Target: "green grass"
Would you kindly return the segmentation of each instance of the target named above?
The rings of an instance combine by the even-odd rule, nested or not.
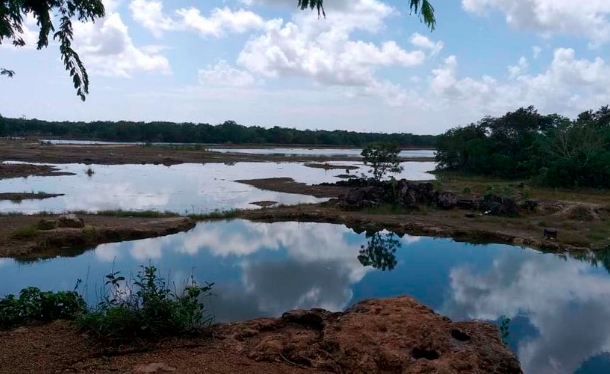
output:
[[[18,229],[14,231],[11,235],[12,238],[18,240],[27,240],[32,239],[38,236],[39,233],[36,227],[30,226],[26,227],[23,227]]]
[[[394,214],[407,214],[412,212],[399,205],[385,204],[378,207],[372,208],[365,208],[361,210],[362,213],[367,214],[389,215]],[[422,206],[419,211],[420,213],[425,214],[426,211]]]
[[[229,219],[237,217],[242,210],[236,209],[231,209],[223,211],[217,210],[212,212],[203,214],[192,214],[186,215],[190,218],[196,220],[214,220]]]
[[[107,210],[95,212],[79,211],[71,212],[78,215],[93,215],[115,217],[123,217],[146,218],[159,218],[176,217],[180,215],[178,214],[167,211],[163,212],[151,210],[139,211],[134,211],[122,210]]]

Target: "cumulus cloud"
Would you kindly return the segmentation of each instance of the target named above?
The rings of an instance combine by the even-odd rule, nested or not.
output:
[[[415,33],[411,36],[410,41],[414,46],[425,49],[429,50],[429,53],[433,56],[437,55],[444,47],[444,43],[442,41],[434,42],[427,37],[418,33]]]
[[[199,82],[204,86],[218,86],[241,87],[249,86],[255,84],[255,79],[248,72],[240,70],[230,66],[225,61],[221,61],[213,66],[209,66],[205,69],[199,70],[198,74],[199,76]]]
[[[333,17],[321,22],[316,19],[300,14],[295,15],[292,21],[277,19],[266,22],[263,34],[248,41],[237,59],[237,63],[253,73],[268,77],[280,78],[293,76],[309,78],[322,85],[347,87],[359,90],[353,94],[368,95],[380,95],[386,98],[389,104],[399,105],[405,102],[411,95],[399,86],[378,78],[376,72],[380,68],[392,66],[407,68],[421,65],[425,59],[425,53],[421,50],[406,50],[393,41],[385,41],[378,44],[352,39],[353,33],[358,30],[373,33],[378,32],[383,26],[385,19],[394,13],[394,9],[376,0],[361,0],[333,13]],[[423,47],[425,41],[423,37],[415,37],[415,45],[426,49],[439,50],[440,45],[434,45],[431,41]]]
[[[262,17],[252,12],[243,9],[233,10],[227,7],[219,8],[214,8],[208,16],[203,15],[200,10],[194,7],[176,9],[172,15],[165,14],[162,1],[156,0],[132,0],[129,6],[132,14],[132,18],[143,27],[149,30],[156,37],[161,37],[164,31],[185,30],[190,30],[195,31],[204,36],[220,37],[230,33],[244,33],[253,29],[257,29],[262,28],[265,22]]]
[[[108,11],[105,18],[95,23],[74,23],[75,48],[80,54],[87,67],[91,70],[103,75],[125,77],[131,77],[133,73],[144,72],[153,72],[166,74],[171,73],[169,61],[156,50],[152,50],[136,46],[129,34],[128,28],[123,21],[119,13]],[[108,8],[112,10],[113,6]]]
[[[527,59],[521,58],[517,65],[508,67],[511,80],[505,82],[489,76],[478,78],[467,77],[458,78],[458,62],[456,56],[450,56],[437,68],[432,71],[428,101],[436,100],[439,105],[438,110],[442,105],[449,106],[459,104],[477,116],[489,114],[497,114],[523,106],[532,104],[546,112],[574,113],[607,103],[610,99],[610,66],[601,57],[590,60],[577,58],[574,49],[560,48],[555,50],[553,59],[546,69],[535,75],[527,74]]]
[[[462,5],[466,11],[480,15],[489,10],[497,9],[504,13],[508,24],[520,29],[536,31],[547,37],[557,34],[568,35],[580,35],[587,38],[595,45],[610,41],[610,22],[608,17],[610,13],[610,3],[606,0],[577,1],[569,0],[463,0]]]

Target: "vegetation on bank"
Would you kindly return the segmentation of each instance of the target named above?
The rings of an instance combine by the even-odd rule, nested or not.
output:
[[[154,122],[129,122],[125,121],[113,122],[107,121],[87,122],[52,122],[35,119],[7,118],[0,117],[0,136],[19,136],[56,137],[74,139],[134,142],[210,143],[257,144],[299,145],[349,146],[360,147],[373,142],[394,142],[404,147],[434,147],[437,137],[432,135],[417,135],[406,133],[394,134],[372,133],[364,133],[351,131],[301,130],[280,127],[266,128],[258,126],[244,126],[230,120],[218,125],[186,123]]]
[[[486,117],[477,123],[452,129],[439,137],[437,145],[438,170],[457,171],[471,174],[513,179],[520,178],[530,179],[538,184],[553,187],[583,187],[606,188],[610,187],[610,108],[605,106],[596,111],[588,111],[581,113],[574,121],[556,114],[540,115],[534,107],[530,106],[506,114],[498,118]]]
[[[34,287],[24,288],[18,296],[8,295],[0,299],[0,331],[31,323],[43,323],[61,319],[75,321],[75,326],[81,331],[87,333],[99,341],[110,345],[135,343],[142,340],[182,335],[199,331],[211,325],[214,318],[206,310],[200,299],[210,294],[213,283],[207,283],[200,287],[192,276],[180,292],[173,290],[164,278],[160,277],[156,266],[145,266],[132,278],[128,279],[116,272],[106,275],[106,291],[97,305],[93,307],[87,305],[83,297],[78,291],[80,279],[73,291],[44,292]]]

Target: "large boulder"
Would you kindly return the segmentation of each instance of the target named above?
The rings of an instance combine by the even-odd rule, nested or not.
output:
[[[82,228],[85,226],[83,220],[75,215],[76,214],[65,214],[67,215],[63,215],[58,218],[59,223],[59,227],[66,228]]]
[[[519,215],[519,207],[515,200],[509,197],[502,197],[497,195],[491,194],[487,194],[484,198],[480,205],[480,209],[487,215],[500,216],[508,216],[510,217]]]
[[[225,349],[238,351],[250,358],[259,361],[290,362],[316,370],[340,373],[401,373],[408,374],[421,373],[522,374],[520,364],[512,351],[501,340],[498,329],[494,324],[479,321],[455,322],[440,315],[408,296],[385,299],[374,299],[361,301],[343,313],[333,313],[319,309],[286,313],[279,319],[268,318],[217,326],[214,332],[221,340]]]

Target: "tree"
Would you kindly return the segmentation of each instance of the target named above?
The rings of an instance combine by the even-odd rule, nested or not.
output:
[[[376,269],[384,271],[388,270],[389,271],[393,270],[397,263],[395,254],[397,249],[401,246],[401,242],[395,233],[373,232],[367,232],[366,237],[369,239],[366,245],[362,245],[359,254],[358,259],[363,266],[371,266]]]
[[[380,143],[366,146],[361,153],[361,155],[364,159],[364,164],[371,167],[370,171],[373,175],[373,177],[376,181],[380,181],[389,173],[399,173],[404,169],[400,165],[400,161],[399,157],[400,149],[398,145],[394,143]]]
[[[23,31],[23,25],[24,17],[30,15],[34,17],[39,27],[37,46],[39,50],[49,45],[49,35],[53,32],[52,36],[54,40],[58,40],[60,53],[64,66],[72,78],[74,87],[78,96],[84,101],[89,90],[89,80],[87,72],[77,53],[72,49],[73,32],[72,23],[73,19],[83,22],[93,21],[106,15],[102,0],[0,0],[0,44],[6,39],[12,40],[12,44],[17,47],[25,46],[25,41],[19,36]],[[0,75],[13,76],[14,72],[5,68],[0,68]],[[58,18],[57,32],[53,20],[55,14]]]
[[[434,30],[436,26],[435,12],[434,8],[428,0],[408,0],[409,4],[410,10],[419,16],[422,21],[432,30]],[[303,10],[308,9],[306,8],[316,9],[318,13],[318,17],[322,16],[326,17],[326,15],[323,4],[324,0],[298,0],[298,6]]]

